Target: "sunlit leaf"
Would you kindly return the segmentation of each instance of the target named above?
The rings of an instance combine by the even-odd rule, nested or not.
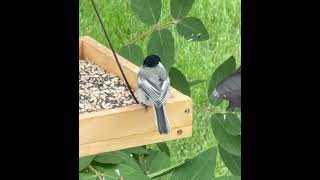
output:
[[[188,82],[182,72],[178,69],[174,67],[173,66],[170,70],[169,75],[171,83],[171,86],[175,88],[175,89],[188,96],[191,97],[191,93],[190,86]]]
[[[231,154],[225,150],[219,145],[218,147],[220,156],[223,161],[225,165],[233,175],[236,175],[241,176],[241,158],[240,156],[236,156],[232,154]]]
[[[147,54],[150,55],[157,55],[161,58],[161,62],[168,72],[175,61],[174,58],[175,47],[174,46],[174,39],[171,32],[167,29],[162,29],[154,32],[150,35],[150,39],[148,40],[147,49]]]
[[[194,0],[171,0],[170,5],[170,11],[173,18],[178,20],[183,18],[188,14],[192,7]]]
[[[186,40],[191,41],[204,41],[209,39],[209,35],[207,30],[201,20],[194,17],[188,17],[181,20],[181,21],[177,23],[176,28],[177,28],[177,32],[185,38]]]
[[[157,23],[160,19],[161,12],[162,6],[161,0],[131,0],[131,6],[132,10],[137,17],[144,23],[149,25],[153,25]]]
[[[216,164],[217,148],[213,147],[201,153],[197,156],[191,160],[187,162],[173,172],[172,175],[169,179],[170,180],[200,180],[213,179],[211,178],[215,176],[214,175]]]
[[[228,152],[234,155],[240,156],[241,154],[241,135],[234,136],[229,134],[224,128],[222,123],[219,120],[219,118],[224,118],[218,115],[214,114],[211,117],[211,121],[213,133],[219,144],[220,145]]]
[[[144,58],[142,50],[138,45],[132,44],[133,45],[128,45],[123,47],[119,50],[119,54],[123,57],[127,59],[131,62],[140,67],[143,63]]]

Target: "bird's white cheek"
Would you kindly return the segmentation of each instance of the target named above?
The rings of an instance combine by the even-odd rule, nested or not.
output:
[[[163,68],[165,67],[159,62],[158,66],[162,67]]]

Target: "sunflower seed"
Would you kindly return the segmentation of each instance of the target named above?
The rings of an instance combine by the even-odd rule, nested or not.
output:
[[[130,94],[128,89],[123,81],[118,77],[114,75],[106,73],[104,70],[92,62],[87,60],[79,60],[79,113],[98,112],[96,111],[106,110],[119,107],[124,107],[135,103]]]

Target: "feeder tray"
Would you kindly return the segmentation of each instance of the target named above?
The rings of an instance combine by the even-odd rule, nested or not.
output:
[[[166,135],[159,135],[155,122],[155,117],[153,107],[148,108],[148,112],[146,112],[144,107],[139,104],[135,104],[124,107],[82,114],[79,114],[79,157],[83,157],[100,153],[114,151],[139,146],[177,139],[188,137],[192,136],[192,99],[171,87],[170,88],[170,97],[167,101],[166,106],[167,115],[171,125],[172,131]],[[79,59],[88,59],[107,71],[109,74],[113,74],[124,80],[111,50],[107,48],[88,36],[79,37]],[[137,87],[137,83],[136,79],[139,68],[135,65],[119,55],[117,55],[120,63],[127,78],[128,82],[135,93]]]

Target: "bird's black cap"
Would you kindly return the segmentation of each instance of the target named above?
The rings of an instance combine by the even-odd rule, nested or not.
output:
[[[152,67],[157,66],[161,60],[159,56],[155,55],[150,55],[148,56],[144,59],[143,66]]]

